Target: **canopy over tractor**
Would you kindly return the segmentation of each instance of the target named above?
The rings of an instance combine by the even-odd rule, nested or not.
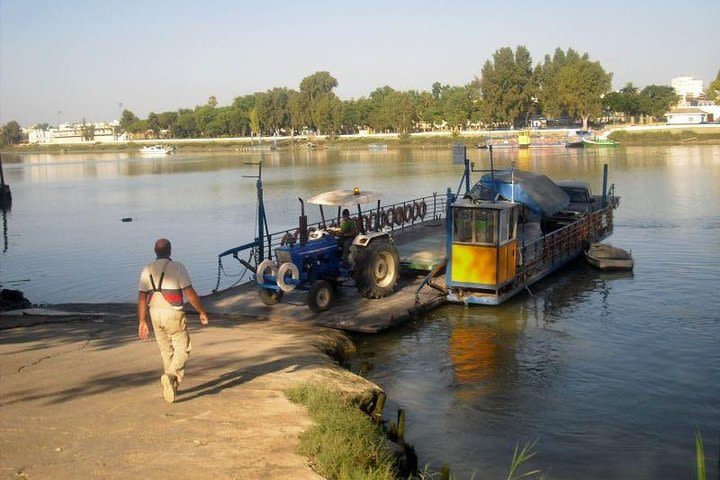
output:
[[[362,193],[358,187],[352,190],[336,190],[319,194],[314,196],[306,201],[311,204],[345,207],[368,204],[381,199],[382,195],[378,192],[364,191]]]

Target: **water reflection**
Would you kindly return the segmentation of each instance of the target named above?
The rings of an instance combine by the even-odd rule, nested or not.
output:
[[[449,340],[449,354],[453,366],[455,379],[458,384],[456,391],[456,395],[467,400],[472,397],[492,394],[497,392],[507,380],[507,372],[516,371],[517,367],[515,351],[515,345],[517,337],[516,325],[506,325],[510,322],[500,322],[493,324],[484,324],[456,319]]]
[[[464,399],[501,393],[506,395],[515,387],[533,385],[547,385],[558,372],[558,353],[555,341],[566,334],[555,326],[558,319],[566,318],[571,310],[595,297],[597,302],[596,312],[601,319],[609,316],[609,303],[614,281],[632,278],[632,274],[621,273],[609,275],[592,270],[580,260],[570,265],[566,273],[554,275],[536,287],[534,293],[525,293],[505,305],[487,308],[472,308],[450,305],[428,314],[428,322],[440,321],[449,328],[448,349],[454,375],[456,396]],[[547,334],[547,341],[537,337],[533,343],[525,341],[526,330],[529,325],[543,329]]]

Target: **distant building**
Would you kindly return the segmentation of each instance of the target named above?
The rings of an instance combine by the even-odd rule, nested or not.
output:
[[[708,104],[704,104],[697,107],[700,110],[704,111],[707,115],[706,122],[711,123],[720,123],[720,105],[716,105],[711,102]]]
[[[28,136],[29,143],[34,144],[59,144],[82,143],[98,143],[121,142],[129,141],[126,133],[120,134],[116,133],[116,127],[119,125],[117,121],[112,123],[89,123],[85,124],[75,123],[62,124],[57,128],[52,126],[46,130],[36,129],[24,129]]]
[[[708,113],[698,108],[692,107],[686,107],[684,108],[678,108],[666,113],[667,121],[668,124],[698,124],[708,122]]]
[[[528,121],[528,127],[535,128],[546,128],[548,125],[548,120],[545,116],[541,115],[532,115]]]
[[[680,105],[686,105],[703,94],[703,84],[702,80],[697,80],[692,77],[686,76],[673,78],[671,81],[671,85],[675,90],[677,94],[681,97]]]

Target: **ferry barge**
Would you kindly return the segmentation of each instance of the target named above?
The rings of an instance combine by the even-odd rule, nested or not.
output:
[[[463,196],[448,191],[446,235],[446,301],[465,304],[498,305],[580,256],[593,244],[609,236],[613,230],[613,213],[620,203],[614,192],[614,185],[607,189],[607,164],[604,168],[602,194],[594,197],[588,189],[583,203],[577,204],[578,183],[565,187],[574,197],[573,201],[563,188],[544,175],[516,170],[490,170],[470,189],[469,182],[471,167],[465,158],[465,173],[466,191]]]
[[[298,320],[353,332],[376,333],[401,323],[446,302],[488,305],[498,305],[583,254],[587,247],[613,233],[613,212],[619,202],[613,187],[607,188],[607,167],[604,176],[602,195],[594,196],[585,182],[554,182],[545,176],[517,170],[493,170],[491,149],[489,149],[491,165],[475,186],[471,187],[471,168],[463,145],[461,155],[452,154],[454,161],[465,164],[463,179],[456,190],[382,206],[380,202],[364,210],[359,207],[355,219],[359,231],[358,241],[383,233],[389,233],[398,251],[402,274],[391,294],[379,299],[370,298],[357,288],[342,288],[342,301],[332,302],[332,294],[320,295],[324,308],[314,308],[310,302],[312,286],[312,272],[334,265],[335,256],[302,263],[298,270],[308,274],[307,282],[300,281],[292,291],[286,292],[284,300],[269,307],[260,290],[297,282],[293,275],[280,275],[280,267],[288,262],[286,252],[299,253],[311,246],[310,234],[330,243],[330,238],[321,232],[331,230],[333,223],[339,222],[340,212],[323,215],[320,222],[308,223],[302,210],[298,225],[273,233],[268,233],[262,190],[260,167],[257,178],[258,208],[255,241],[224,251],[218,255],[218,278],[214,293],[203,299],[207,311]],[[233,257],[242,266],[236,274],[226,270],[222,260]],[[330,276],[331,286],[357,287],[357,278],[340,283],[338,278]],[[222,274],[234,280],[234,285],[220,290]],[[297,308],[303,304],[304,287],[308,287],[306,301],[311,308]],[[340,255],[340,243],[327,250]],[[258,267],[272,263],[269,274]],[[353,255],[347,260],[358,267]],[[382,274],[385,269],[371,270]]]

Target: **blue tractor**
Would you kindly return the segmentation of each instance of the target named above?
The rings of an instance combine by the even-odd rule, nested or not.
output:
[[[301,212],[296,235],[289,235],[280,247],[275,249],[276,263],[267,258],[258,264],[255,273],[258,294],[265,304],[272,305],[281,301],[285,293],[298,289],[307,291],[307,304],[315,312],[322,312],[330,307],[335,291],[352,279],[359,292],[367,298],[381,298],[392,294],[396,286],[400,269],[399,255],[392,236],[387,232],[379,231],[369,232],[362,221],[356,222],[358,234],[350,237],[343,236],[337,227],[327,225],[324,207],[337,207],[338,219],[342,207],[357,207],[358,219],[362,218],[361,205],[378,201],[381,196],[374,192],[361,192],[356,188],[352,190],[338,190],[317,195],[309,199],[308,203],[319,205],[322,221],[319,229],[308,231],[304,203],[300,198]]]

